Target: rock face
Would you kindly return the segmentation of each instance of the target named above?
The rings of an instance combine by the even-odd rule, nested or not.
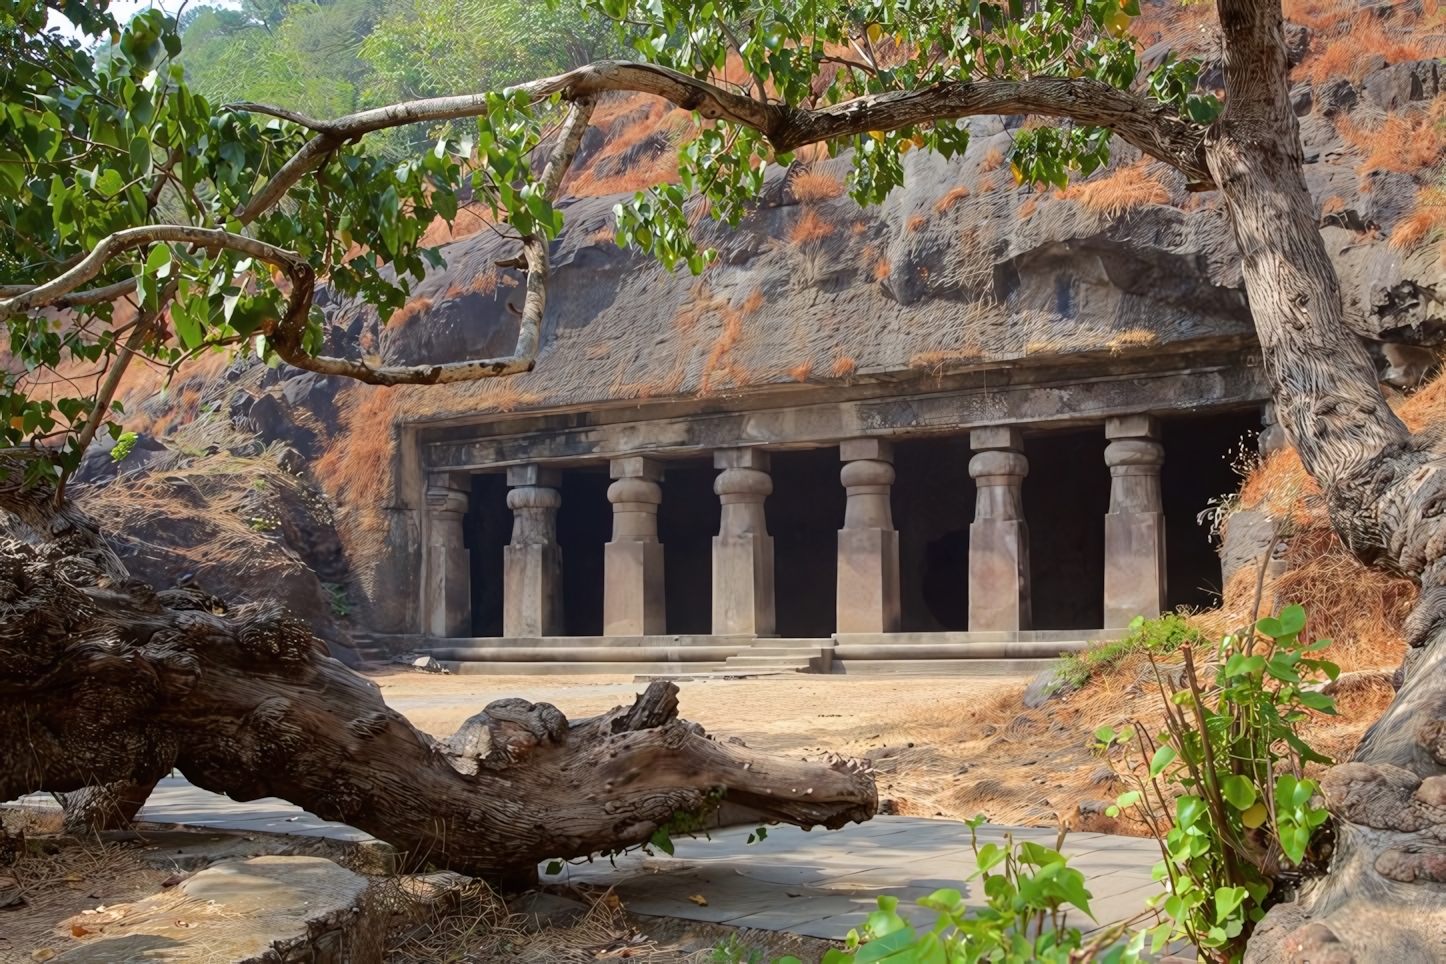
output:
[[[380,961],[386,914],[368,898],[368,880],[323,858],[268,856],[221,863],[192,876],[174,888],[133,904],[119,905],[66,919],[56,928],[58,937],[79,936],[83,942],[55,958],[70,964],[151,964],[158,959],[200,958],[215,964],[296,964],[373,964]]]

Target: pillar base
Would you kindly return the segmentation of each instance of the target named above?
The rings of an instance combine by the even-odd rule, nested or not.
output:
[[[891,529],[842,529],[838,532],[836,633],[889,633],[898,631],[901,617],[899,569],[899,533]]]
[[[604,612],[603,635],[608,636],[636,636],[663,635],[665,631],[664,547],[660,542],[610,542],[605,545]]]
[[[717,635],[744,634],[766,636],[775,635],[774,567],[774,549],[772,536],[753,533],[734,537],[714,537],[712,541],[712,591],[713,607],[712,632]]]
[[[564,633],[562,585],[562,556],[560,547],[553,545],[504,546],[504,592],[503,635],[509,637],[556,636]]]
[[[1136,616],[1157,618],[1165,608],[1165,520],[1162,512],[1108,513],[1105,518],[1105,568],[1104,625],[1106,629],[1127,627]]]
[[[1032,630],[1027,524],[1021,520],[985,520],[970,525],[969,564],[969,632]]]

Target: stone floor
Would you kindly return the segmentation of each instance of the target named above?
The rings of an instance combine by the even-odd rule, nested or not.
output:
[[[635,913],[703,921],[840,940],[875,908],[878,895],[898,896],[902,909],[941,887],[959,888],[976,869],[968,826],[958,822],[908,817],[884,816],[837,831],[805,832],[795,827],[770,827],[766,841],[747,844],[752,828],[739,827],[713,832],[710,838],[676,840],[675,857],[634,853],[609,861],[573,863],[543,880],[583,882],[614,887],[626,906]],[[1146,911],[1145,898],[1160,891],[1150,873],[1160,854],[1154,840],[1081,833],[1069,835],[1064,850],[1087,878],[1095,917],[1070,921],[1086,930],[1123,920],[1134,920]],[[986,825],[979,830],[980,843],[1003,843],[1006,835],[1054,846],[1055,830]],[[933,923],[927,912],[915,907],[912,916],[916,923]],[[976,886],[965,896],[970,905],[983,902]]]

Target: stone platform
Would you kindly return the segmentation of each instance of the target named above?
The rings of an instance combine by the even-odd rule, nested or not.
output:
[[[929,675],[1028,675],[1046,668],[1063,653],[1079,652],[1095,641],[1119,638],[1126,630],[1090,630],[906,633],[845,633],[817,639],[785,639],[742,635],[481,637],[451,639],[408,637],[418,652],[427,652],[452,673],[499,675],[631,674],[639,676],[726,676],[786,673]]]

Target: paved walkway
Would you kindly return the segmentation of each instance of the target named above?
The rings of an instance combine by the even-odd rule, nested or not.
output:
[[[860,924],[882,894],[899,897],[902,913],[920,924],[932,924],[932,914],[914,906],[915,900],[945,886],[960,889],[976,868],[967,825],[953,821],[884,816],[834,832],[783,827],[769,828],[767,840],[748,845],[748,826],[712,832],[711,838],[675,840],[675,856],[631,854],[616,858],[615,866],[604,860],[567,865],[558,875],[543,880],[585,882],[614,887],[628,909],[639,914],[673,917],[840,940]],[[1150,877],[1160,852],[1154,840],[1083,833],[1069,835],[1064,848],[1074,866],[1086,874],[1095,922],[1079,915],[1070,922],[1087,930],[1122,920],[1132,920],[1146,911],[1144,900],[1161,889]],[[1006,835],[1054,846],[1057,832],[1042,828],[1010,828],[989,825],[979,828],[980,843],[1003,843]],[[969,905],[983,904],[977,883],[965,893]]]
[[[967,825],[953,821],[908,817],[882,816],[835,831],[806,831],[788,826],[769,828],[767,839],[750,845],[747,840],[754,827],[736,827],[675,841],[675,857],[634,852],[614,859],[566,864],[558,875],[543,874],[544,881],[587,883],[615,888],[625,905],[635,913],[841,939],[875,907],[878,895],[896,895],[906,910],[919,898],[945,886],[964,889],[970,904],[980,902],[978,887],[962,887],[976,868]],[[276,797],[240,803],[195,787],[180,777],[169,777],[159,784],[138,817],[149,822],[363,841],[373,839],[353,827],[323,820]],[[1160,889],[1150,878],[1159,853],[1153,840],[1078,832],[1067,837],[1065,848],[1074,866],[1086,874],[1095,918],[1070,921],[1086,929],[1134,918],[1145,911],[1144,899]],[[1057,832],[1044,828],[1012,828],[988,825],[979,829],[980,842],[1003,843],[1006,835],[1054,846]],[[56,806],[48,795],[34,795],[24,801],[35,806]],[[915,923],[931,923],[926,912],[914,906]]]

